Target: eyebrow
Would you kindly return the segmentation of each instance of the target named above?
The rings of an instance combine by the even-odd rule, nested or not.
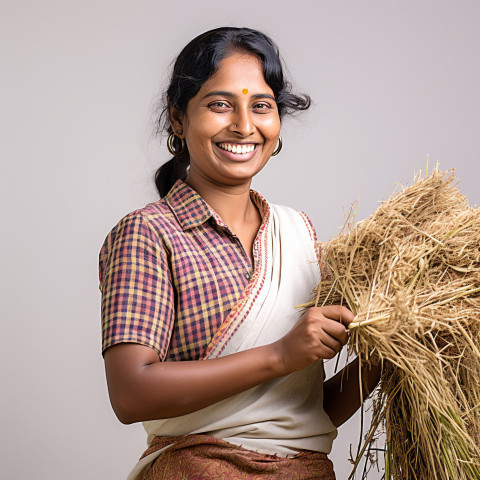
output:
[[[238,96],[234,94],[234,93],[226,91],[213,91],[208,93],[203,97],[204,99],[213,96],[222,96],[233,97]],[[274,101],[276,101],[274,97],[271,95],[267,93],[259,93],[261,94],[256,94],[252,95],[252,98],[256,99],[263,98],[268,98]]]

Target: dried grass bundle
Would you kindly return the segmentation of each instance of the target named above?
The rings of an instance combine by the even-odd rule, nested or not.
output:
[[[366,448],[380,426],[386,429],[386,479],[405,480],[415,479],[434,480],[480,479],[480,269],[480,209],[472,207],[453,184],[454,172],[440,172],[438,168],[424,179],[418,175],[412,185],[391,196],[368,218],[354,225],[352,219],[346,230],[327,244],[324,259],[332,274],[331,279],[321,280],[313,305],[344,303],[357,315],[351,326],[350,349],[356,351],[364,365],[372,361],[373,356],[382,360],[384,367],[373,405],[373,421],[362,451]]]

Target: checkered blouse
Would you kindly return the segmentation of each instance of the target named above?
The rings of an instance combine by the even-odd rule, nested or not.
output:
[[[239,239],[208,205],[199,194],[182,181],[177,181],[167,196],[127,215],[108,234],[99,255],[100,287],[102,294],[102,351],[117,343],[130,342],[141,344],[155,349],[162,360],[199,360],[217,329],[235,304],[252,275],[252,265]],[[262,226],[268,221],[270,210],[268,204],[259,193],[252,191],[251,196],[262,217]],[[312,235],[315,235],[309,219],[303,215]],[[258,250],[255,239],[253,250],[254,260]]]

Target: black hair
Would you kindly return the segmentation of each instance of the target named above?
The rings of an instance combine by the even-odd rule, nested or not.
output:
[[[204,84],[217,70],[221,61],[235,52],[245,52],[252,53],[260,59],[265,81],[273,91],[277,106],[280,119],[289,114],[308,109],[311,103],[310,96],[303,94],[299,95],[292,93],[291,85],[284,75],[278,48],[272,40],[262,32],[248,28],[228,27],[221,27],[206,32],[198,36],[185,46],[178,56],[174,64],[169,86],[164,96],[163,107],[157,121],[157,134],[166,129],[168,134],[173,133],[169,120],[169,109],[173,108],[181,113],[185,113],[189,100],[195,96]],[[184,153],[174,157],[159,168],[155,175],[155,183],[161,197],[165,196],[178,179],[185,179],[190,158],[186,147]]]

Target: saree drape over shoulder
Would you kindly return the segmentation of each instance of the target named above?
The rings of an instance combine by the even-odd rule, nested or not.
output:
[[[253,451],[282,457],[293,456],[304,450],[329,453],[337,430],[323,410],[323,384],[324,376],[323,363],[319,361],[305,369],[265,383],[193,413],[173,418],[144,422],[150,446],[156,437],[176,437],[194,434],[204,434]],[[270,216],[259,232],[260,239],[253,276],[237,302],[216,332],[207,348],[204,359],[215,358],[274,342],[290,331],[301,315],[301,311],[295,307],[310,300],[313,289],[321,279],[316,252],[315,239],[307,220],[301,213],[286,207],[270,205]],[[128,478],[132,480],[139,479],[157,457],[168,449],[170,445],[163,445],[142,457]]]

